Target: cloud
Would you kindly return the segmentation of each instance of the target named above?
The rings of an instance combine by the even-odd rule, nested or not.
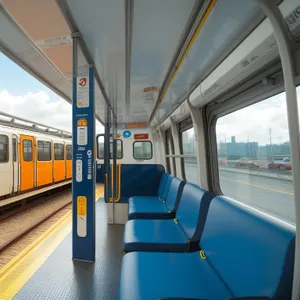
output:
[[[0,111],[8,113],[12,115],[16,116],[33,121],[68,131],[72,131],[72,108],[70,104],[64,100],[60,98],[54,101],[50,98],[49,94],[44,91],[41,91],[36,93],[28,92],[27,94],[20,96],[15,96],[11,94],[6,90],[2,90],[0,93]],[[104,129],[102,125],[98,122],[96,122],[96,133],[102,133]]]
[[[289,134],[287,117],[287,113],[285,93],[282,93],[275,96],[255,104],[222,117],[218,120],[216,129],[218,141],[229,141],[231,136],[236,136],[236,142],[246,142],[249,138],[249,141],[257,141],[260,145],[269,144],[270,138],[270,129],[271,133],[272,143],[281,143],[289,141]],[[300,101],[300,87],[297,87],[298,105]]]

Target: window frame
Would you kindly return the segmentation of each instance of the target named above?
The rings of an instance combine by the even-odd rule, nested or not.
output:
[[[26,162],[33,162],[33,141],[29,139],[26,139],[26,138],[22,140],[22,149],[23,161]],[[31,151],[31,158],[29,161],[26,157],[26,160],[25,158],[27,154],[27,152],[25,156],[25,150],[24,152],[25,148],[25,142],[29,142],[30,143]]]
[[[118,160],[123,159],[124,154],[123,147],[123,140],[121,139],[114,139],[116,140],[112,141],[116,143],[116,155],[117,155],[116,159]],[[118,157],[118,150],[117,145],[118,147],[117,142],[120,141],[121,141],[121,157]],[[110,159],[113,159],[113,152],[112,154],[110,150]]]
[[[9,138],[8,136],[4,134],[0,134],[0,137],[4,137],[6,140],[6,160],[2,161],[0,159],[0,163],[5,163],[9,162],[9,153],[10,155],[9,150]]]
[[[134,159],[137,160],[151,160],[153,157],[153,145],[151,141],[149,140],[136,140],[132,145],[132,154]],[[141,159],[139,158],[135,158],[134,153],[135,155],[134,147],[135,143],[138,143],[136,142],[140,142],[144,143],[149,142],[151,146],[151,157],[149,158],[145,158]]]
[[[65,146],[66,150],[65,148],[66,154],[65,152],[66,158],[65,156],[66,161],[68,161],[72,160],[72,153],[73,155],[72,150],[72,144],[66,144],[66,148]],[[71,153],[71,157],[69,160],[68,155],[68,151],[67,148],[71,148],[71,151],[69,153]]]
[[[50,141],[40,140],[38,140],[37,143],[37,161],[40,162],[51,162],[52,160],[52,147],[51,147],[52,145]],[[44,150],[45,148],[45,144],[49,144],[50,155],[49,158],[51,158],[46,160],[44,159],[40,160],[39,145],[39,143],[43,143],[43,151],[42,155],[44,158],[45,154]]]
[[[65,145],[63,143],[55,142],[53,143],[54,151],[54,158],[53,156],[54,161],[61,161],[65,160]],[[55,151],[55,146],[57,145],[61,145],[63,150],[62,157],[62,159],[56,159],[56,155],[57,155]]]
[[[166,131],[166,147],[167,155],[175,155],[175,149],[173,137],[171,128],[168,128]],[[175,157],[166,157],[169,162],[169,173],[171,174],[171,163],[173,167],[174,174],[171,175],[175,176],[176,176],[177,172],[176,167],[176,161]],[[169,148],[171,150],[169,151]]]
[[[242,85],[234,91],[236,95],[230,93],[225,95],[217,101],[212,102],[207,104],[204,108],[205,138],[207,142],[207,151],[206,155],[207,167],[207,171],[209,175],[208,185],[210,191],[217,195],[223,195],[220,185],[219,176],[217,146],[216,125],[218,119],[224,116],[249,106],[263,101],[280,93],[285,92],[282,73],[279,73],[275,67],[276,71],[275,79],[276,85],[261,85],[262,74],[257,78],[255,77],[245,83],[246,87]],[[271,76],[270,69],[263,73],[267,76]]]

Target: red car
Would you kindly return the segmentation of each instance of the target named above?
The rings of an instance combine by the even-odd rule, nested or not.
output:
[[[268,168],[271,169],[289,170],[292,170],[291,162],[291,158],[287,157],[284,158],[284,159],[278,162],[273,162],[268,165]]]
[[[238,167],[259,167],[259,165],[257,161],[250,160],[249,158],[245,157],[244,157],[240,159],[234,164]]]

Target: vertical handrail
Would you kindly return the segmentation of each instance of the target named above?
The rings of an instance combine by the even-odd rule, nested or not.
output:
[[[293,178],[294,195],[295,205],[296,233],[296,243],[294,269],[293,289],[292,300],[299,300],[300,296],[300,187],[299,183],[300,179],[300,146],[298,106],[297,99],[296,88],[294,80],[294,67],[289,38],[289,32],[284,19],[278,7],[274,1],[270,0],[254,0],[259,4],[270,21],[272,26],[277,43],[281,60],[284,78],[284,84],[285,88],[287,109],[289,133],[291,148],[293,170],[292,174]]]

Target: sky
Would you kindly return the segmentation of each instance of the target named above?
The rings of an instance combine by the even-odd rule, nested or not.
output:
[[[21,68],[4,55],[0,53],[0,111],[4,112],[36,122],[71,132],[72,130],[72,109],[71,105]],[[98,122],[96,122],[96,133],[103,133],[103,126]]]
[[[236,142],[257,142],[262,145],[270,144],[270,129],[271,131],[271,136],[272,144],[278,144],[290,141],[289,140],[289,136],[286,105],[285,93],[281,93],[273,97],[266,99],[261,102],[255,104],[227,115],[218,119],[216,129],[218,142],[230,141],[231,136],[236,136]],[[298,85],[297,92],[298,103],[300,107],[300,88]]]

